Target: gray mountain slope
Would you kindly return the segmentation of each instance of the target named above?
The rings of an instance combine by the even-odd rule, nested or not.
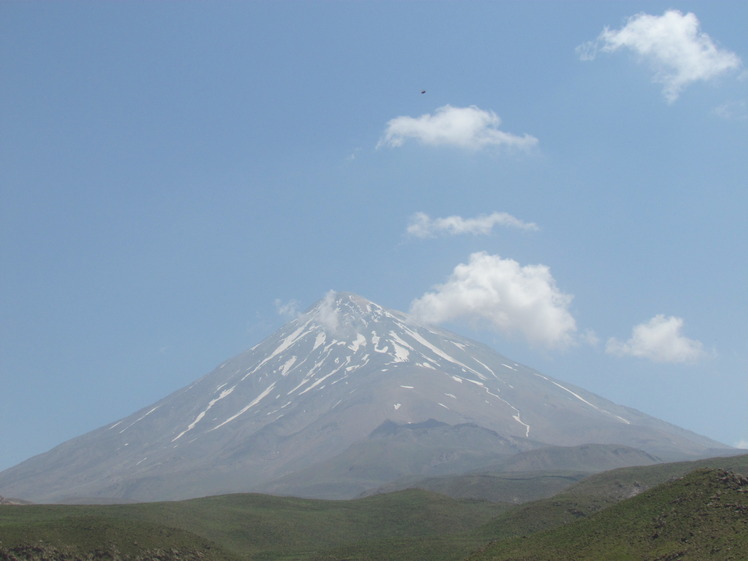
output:
[[[0,473],[0,494],[41,502],[57,502],[87,498],[149,501],[187,498],[222,493],[250,491],[330,459],[365,440],[387,420],[400,425],[434,420],[447,425],[473,425],[493,432],[527,450],[541,443],[564,446],[592,443],[627,445],[667,459],[697,457],[723,445],[620,405],[511,361],[485,346],[452,333],[422,326],[405,314],[382,307],[351,293],[329,293],[324,299],[253,348],[224,363],[198,381],[125,418],[77,438]]]
[[[586,444],[581,446],[565,447],[548,446],[515,454],[506,459],[476,471],[457,474],[435,475],[410,475],[369,490],[365,494],[385,493],[410,488],[424,489],[453,497],[518,503],[550,497],[591,474],[619,468],[662,463],[660,459],[640,450],[620,445]]]
[[[341,454],[260,486],[258,490],[267,493],[317,498],[321,497],[339,499],[357,496],[384,485],[413,475],[426,476],[466,472],[507,460],[523,450],[543,445],[523,438],[505,438],[495,432],[473,424],[450,425],[431,419],[425,422],[399,425],[389,420],[379,427],[366,439],[353,444]]]
[[[400,425],[388,422],[373,432],[366,440],[357,442],[335,457],[260,486],[258,490],[265,493],[317,498],[342,498],[412,488],[432,490],[458,498],[484,498],[494,491],[480,488],[480,494],[465,494],[462,481],[483,475],[536,474],[556,472],[591,474],[616,468],[659,463],[663,460],[637,449],[619,445],[589,444],[568,447],[548,446],[527,439],[505,438],[495,432],[472,424],[450,425],[431,420],[423,423]],[[566,479],[567,486],[576,479]]]

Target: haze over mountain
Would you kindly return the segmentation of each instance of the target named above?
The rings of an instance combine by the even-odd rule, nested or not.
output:
[[[615,403],[519,364],[485,346],[455,334],[421,325],[409,315],[382,307],[355,294],[330,292],[318,303],[253,348],[229,360],[196,382],[121,420],[74,439],[0,473],[0,494],[41,502],[101,500],[167,500],[233,492],[266,491],[324,497],[352,496],[405,476],[461,473],[503,463],[516,454],[550,446],[574,446],[592,443],[621,445],[642,450],[642,455],[620,454],[629,463],[704,456],[724,445]]]

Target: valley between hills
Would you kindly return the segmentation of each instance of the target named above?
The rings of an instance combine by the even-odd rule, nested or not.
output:
[[[390,560],[469,561],[588,561],[596,560],[699,561],[739,561],[748,559],[748,477],[748,455],[616,469],[588,476],[545,498],[512,503],[452,497],[424,489],[411,488],[349,500],[324,500],[254,494],[235,494],[169,502],[107,505],[0,505],[0,561],[139,561],[152,560],[251,561],[386,561]],[[491,485],[510,486],[505,472],[503,481],[485,474],[477,479],[488,494]],[[457,495],[460,485],[476,485],[476,478],[461,477],[449,487]],[[517,473],[517,497],[530,488]]]

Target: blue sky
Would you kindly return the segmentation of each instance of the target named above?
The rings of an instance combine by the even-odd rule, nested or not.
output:
[[[2,2],[0,15],[0,470],[156,401],[256,343],[332,289],[352,292],[486,342],[510,358],[624,404],[731,445],[748,445],[748,263],[746,259],[748,147],[748,4],[741,2]]]

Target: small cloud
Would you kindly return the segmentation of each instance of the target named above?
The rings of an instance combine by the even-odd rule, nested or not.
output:
[[[625,26],[617,31],[606,27],[596,40],[580,45],[576,50],[581,60],[593,60],[599,51],[614,52],[625,47],[634,52],[651,65],[655,73],[654,81],[663,85],[663,94],[669,103],[675,102],[685,87],[693,82],[711,80],[728,71],[739,69],[742,60],[734,53],[717,47],[709,35],[700,30],[700,22],[693,13],[684,14],[677,10],[668,10],[661,17],[642,13],[629,18]]]
[[[291,319],[297,318],[301,313],[299,307],[299,302],[295,300],[291,300],[287,302],[284,302],[277,298],[274,303],[278,315]]]
[[[501,119],[494,112],[483,110],[475,106],[463,107],[454,107],[446,105],[436,109],[433,114],[425,114],[419,117],[400,116],[388,121],[385,133],[378,143],[377,148],[384,146],[397,147],[402,146],[409,138],[431,146],[452,146],[476,150],[490,146],[503,146],[519,148],[528,148],[537,144],[538,140],[530,135],[517,136],[500,130]]]
[[[744,449],[748,449],[748,439],[744,439],[737,442],[734,446],[735,448]]]
[[[703,357],[705,353],[701,342],[685,337],[680,333],[684,322],[682,318],[671,316],[667,317],[661,314],[655,316],[645,323],[641,323],[633,328],[631,337],[625,342],[610,337],[606,345],[606,353],[621,356],[631,356],[664,363],[687,363],[694,362]]]
[[[587,329],[579,335],[579,340],[587,345],[594,347],[598,345],[600,341],[595,331],[590,329]]]
[[[458,264],[447,282],[411,302],[411,314],[423,323],[436,324],[456,319],[464,319],[486,323],[492,328],[509,335],[519,334],[535,346],[560,349],[575,344],[576,323],[568,309],[574,297],[559,291],[548,267],[544,265],[532,265],[522,266],[513,260],[479,251],[471,255],[468,264]]]
[[[501,212],[495,212],[489,215],[483,215],[473,218],[463,218],[459,216],[450,216],[442,218],[432,218],[421,211],[413,215],[407,228],[407,233],[418,238],[427,238],[434,237],[440,234],[451,235],[467,234],[482,235],[490,234],[495,226],[500,226],[535,231],[539,229],[536,224],[525,222],[507,213]]]
[[[742,101],[737,101],[727,102],[719,106],[714,109],[714,114],[723,119],[734,121],[743,121],[748,120],[748,102],[740,100]]]

